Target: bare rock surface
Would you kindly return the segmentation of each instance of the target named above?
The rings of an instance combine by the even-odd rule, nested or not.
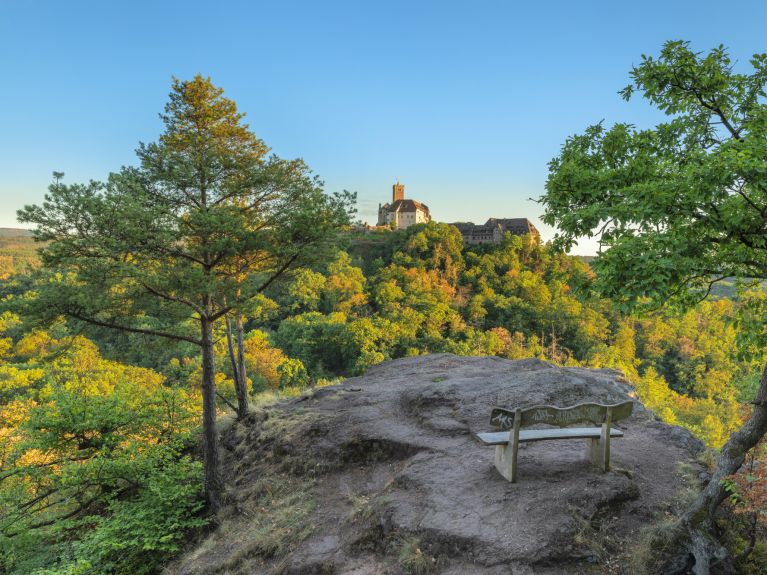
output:
[[[618,371],[557,367],[535,359],[512,361],[491,357],[466,357],[438,354],[385,362],[370,369],[367,374],[255,413],[223,434],[230,502],[220,518],[220,526],[169,568],[168,573],[188,574],[217,573],[352,574],[359,575],[416,573],[510,575],[597,573],[621,573],[626,551],[642,526],[657,521],[689,479],[704,470],[694,459],[703,446],[687,432],[661,423],[637,401],[632,417],[618,424],[626,437],[612,441],[613,472],[601,473],[586,461],[585,440],[557,440],[522,444],[519,454],[519,483],[507,483],[493,467],[494,448],[481,445],[472,434],[490,430],[489,416],[492,406],[519,407],[547,404],[564,407],[587,401],[615,403],[636,397]],[[680,474],[680,465],[685,465],[693,473]]]

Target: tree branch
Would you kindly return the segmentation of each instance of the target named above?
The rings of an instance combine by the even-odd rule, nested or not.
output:
[[[230,408],[236,412],[237,412],[237,408],[225,397],[221,395],[217,390],[216,392],[216,396],[227,404]]]
[[[244,301],[251,299],[262,292],[286,271],[293,262],[298,258],[299,254],[297,251],[282,265],[253,293],[245,298]],[[233,309],[234,305],[226,305],[215,313],[210,316],[211,321],[215,321]]]
[[[203,315],[203,311],[202,308],[192,301],[181,297],[171,295],[166,293],[143,282],[138,282],[147,290],[157,296],[168,301],[180,303],[194,309],[198,314]]]
[[[91,318],[75,312],[65,311],[64,313],[69,316],[79,320],[90,324],[129,332],[168,338],[180,341],[186,341],[201,346],[202,344],[201,340],[191,337],[164,331],[126,326],[111,322],[104,321]]]

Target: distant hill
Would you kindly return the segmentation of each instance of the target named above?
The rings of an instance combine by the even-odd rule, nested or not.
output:
[[[37,249],[39,246],[33,240],[31,230],[16,228],[0,228],[0,278],[8,277],[11,274],[31,266],[35,266],[38,262]]]
[[[32,230],[17,228],[4,228],[0,227],[0,237],[5,238],[32,237]]]

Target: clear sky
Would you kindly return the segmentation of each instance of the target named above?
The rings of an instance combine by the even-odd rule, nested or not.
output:
[[[566,137],[599,120],[654,124],[660,116],[640,100],[625,104],[617,94],[642,53],[655,54],[666,39],[688,39],[700,51],[724,43],[744,68],[753,52],[767,52],[767,2],[652,1],[632,2],[529,2],[476,0],[452,1],[216,1],[69,1],[0,0],[0,226],[16,227],[15,211],[24,204],[41,202],[53,170],[66,172],[66,182],[104,179],[109,172],[135,162],[134,149],[139,141],[152,142],[160,132],[159,118],[173,75],[186,80],[198,72],[212,77],[240,107],[254,131],[282,157],[303,157],[332,191],[346,189],[358,191],[360,217],[374,224],[378,202],[388,201],[396,177],[406,185],[406,196],[426,203],[437,221],[484,221],[489,217],[530,217],[549,239],[553,232],[539,222],[540,206],[528,200],[542,194],[548,164]],[[575,253],[594,253],[594,244],[584,241]]]

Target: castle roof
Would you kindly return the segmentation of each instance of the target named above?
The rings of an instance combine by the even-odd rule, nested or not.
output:
[[[449,224],[456,228],[463,233],[467,233],[473,231],[477,227],[479,227],[475,224],[470,222],[456,222]]]
[[[515,235],[538,234],[538,230],[534,226],[531,221],[526,218],[489,218],[485,224],[479,225],[469,222],[457,222],[450,224],[455,227],[465,236],[477,237],[491,235],[494,229],[499,229],[503,232],[508,231]]]
[[[485,226],[496,227],[494,226],[499,225],[503,231],[508,231],[514,234],[521,235],[532,233],[537,233],[538,231],[529,219],[525,218],[490,218],[485,224]]]
[[[390,212],[415,212],[419,210],[429,213],[429,208],[424,204],[415,200],[409,199],[402,199],[394,201],[392,204],[386,204],[382,207]]]

